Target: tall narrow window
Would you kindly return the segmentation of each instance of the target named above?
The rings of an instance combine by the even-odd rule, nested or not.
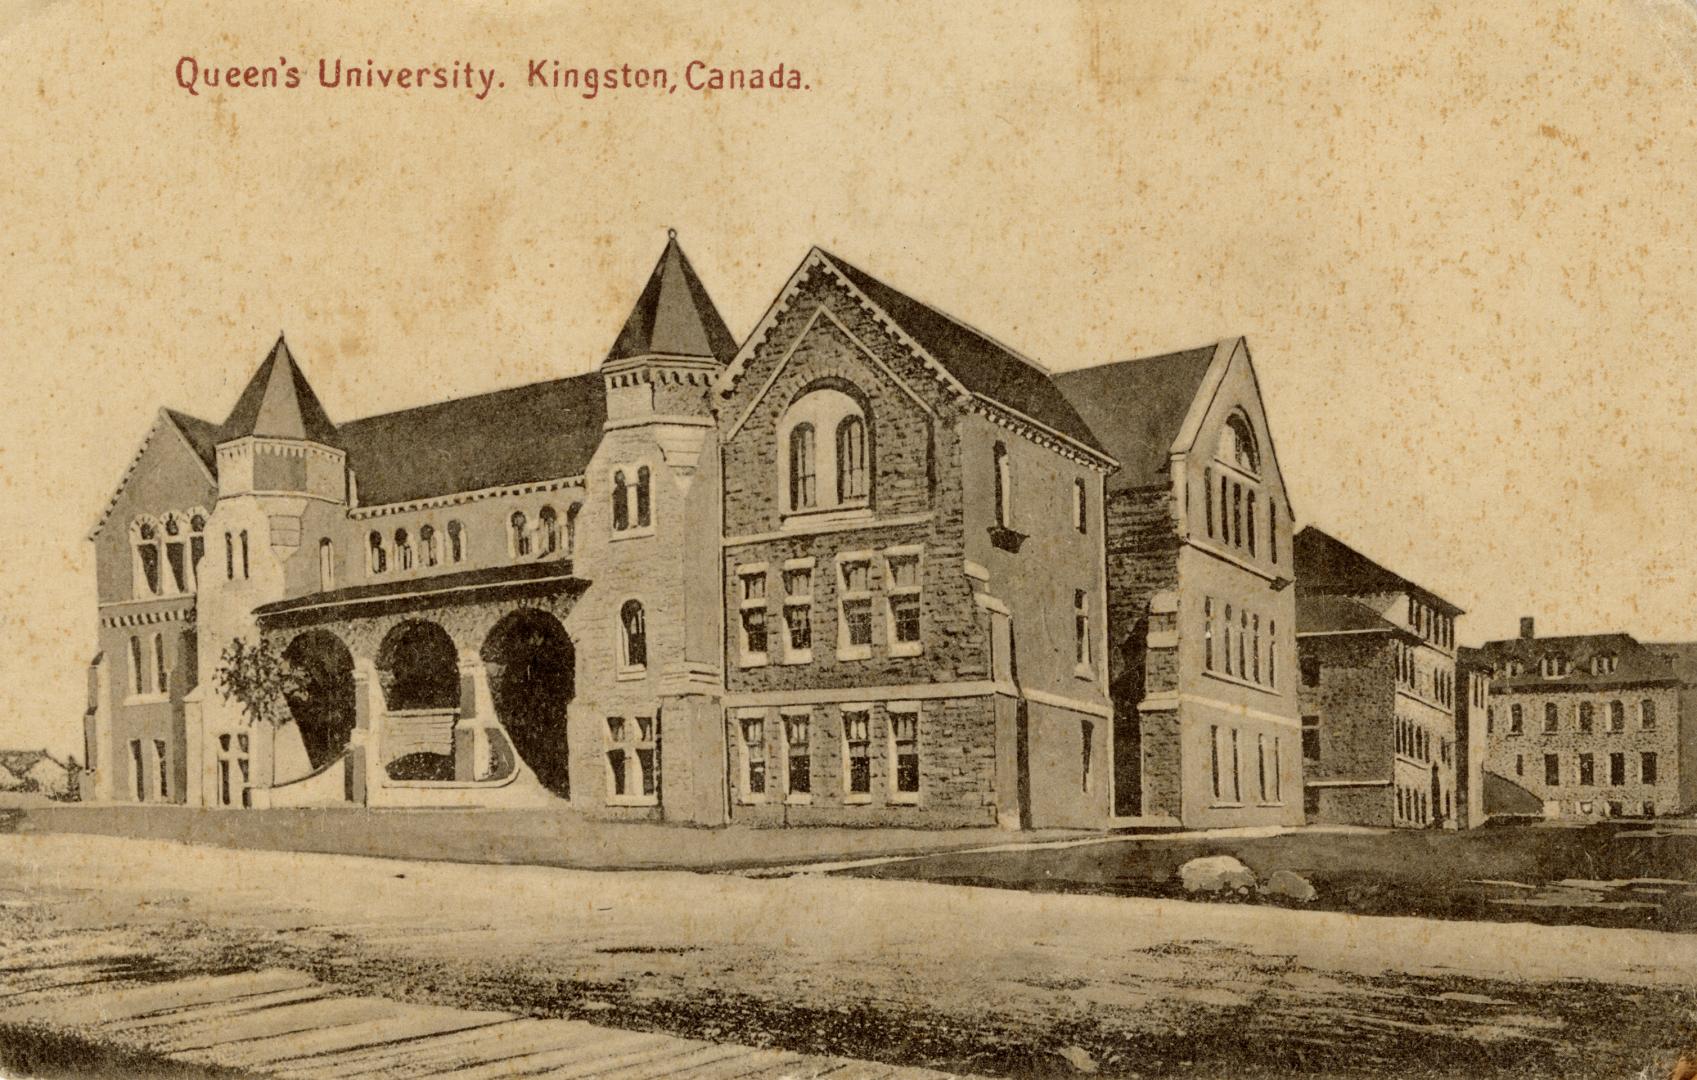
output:
[[[1276,620],[1269,620],[1268,627],[1267,672],[1267,684],[1269,688],[1276,689],[1278,685],[1278,640]]]
[[[1241,484],[1234,482],[1232,486],[1232,505],[1231,509],[1232,523],[1230,542],[1235,547],[1243,547],[1243,490]]]
[[[169,682],[167,664],[162,635],[155,633],[152,638],[152,650],[154,665],[154,689],[156,693],[165,694],[169,692]]]
[[[920,787],[919,733],[918,726],[919,716],[917,711],[899,711],[892,709],[889,715],[893,772],[895,778],[892,801],[916,802]]]
[[[1656,752],[1641,752],[1640,771],[1641,783],[1648,785],[1655,785],[1658,781],[1658,761]]]
[[[573,503],[568,509],[566,514],[564,544],[566,553],[568,557],[575,555],[576,527],[581,504]]]
[[[787,794],[794,796],[803,796],[811,794],[810,718],[805,715],[783,717],[783,724],[786,752],[785,761]]]
[[[1245,527],[1248,553],[1253,557],[1257,552],[1257,533],[1256,510],[1257,494],[1253,491],[1249,491],[1246,496],[1246,503],[1245,510],[1246,518]]]
[[[1554,754],[1544,754],[1545,770],[1545,785],[1552,787],[1559,786],[1560,781],[1559,770],[1559,757]]]
[[[1237,645],[1238,649],[1237,658],[1237,670],[1240,678],[1249,678],[1249,670],[1246,664],[1246,644],[1249,637],[1249,613],[1245,610],[1240,612],[1240,621]]]
[[[1012,498],[1011,465],[1006,445],[998,441],[993,447],[995,509],[996,523],[1003,528],[1012,529]]]
[[[1278,531],[1278,503],[1270,497],[1267,504],[1268,557],[1271,563],[1277,564],[1279,560]]]
[[[162,594],[163,590],[159,526],[149,519],[136,521],[131,530],[131,540],[135,555],[134,572],[136,583],[134,592],[137,597],[157,596]]]
[[[139,697],[146,692],[147,669],[144,662],[143,649],[140,637],[133,636],[129,639],[131,670],[131,693]]]
[[[768,645],[767,576],[764,569],[739,571],[739,612],[741,635],[741,662],[746,666],[766,663],[768,658]]]
[[[630,730],[626,720],[621,717],[608,717],[606,721],[606,755],[610,797],[623,798],[630,794]]]
[[[243,580],[250,578],[249,547],[249,535],[246,529],[240,531],[241,568]]]
[[[1222,643],[1223,667],[1225,674],[1234,674],[1233,661],[1233,647],[1232,643],[1233,631],[1233,608],[1232,604],[1226,604],[1224,608]]]
[[[1609,730],[1615,733],[1625,732],[1626,728],[1626,715],[1625,704],[1621,701],[1615,700],[1610,702],[1609,709],[1610,723]]]
[[[865,558],[845,559],[839,563],[839,622],[838,659],[864,659],[869,657],[872,637],[872,601],[870,587],[870,561]]]
[[[179,594],[188,591],[189,585],[187,555],[181,522],[176,514],[169,514],[164,521],[166,564],[169,574],[169,583],[173,592]]]
[[[1088,595],[1085,590],[1074,590],[1075,669],[1082,669],[1087,672],[1091,669],[1092,659]]]
[[[816,438],[812,424],[802,423],[791,430],[789,440],[790,486],[790,502],[792,510],[810,509],[817,505]]]
[[[425,524],[418,530],[418,559],[421,566],[426,567],[435,567],[440,561],[437,535],[434,526],[430,524]]]
[[[1521,705],[1517,703],[1510,706],[1510,725],[1509,729],[1510,733],[1517,735],[1523,733],[1523,709]]]
[[[1249,669],[1253,681],[1259,684],[1262,680],[1261,651],[1261,638],[1260,617],[1258,613],[1251,616],[1251,661]]]
[[[1226,543],[1231,543],[1229,496],[1230,483],[1227,477],[1222,475],[1219,482],[1219,504],[1221,540]]]
[[[385,572],[387,568],[387,555],[382,535],[376,531],[371,531],[368,537],[369,559],[369,566],[372,574],[380,574]]]
[[[1211,468],[1204,468],[1203,487],[1205,499],[1204,515],[1206,523],[1207,535],[1212,539],[1216,533],[1216,527],[1214,517],[1214,503],[1212,473]]]
[[[458,564],[464,560],[466,553],[465,543],[466,539],[464,528],[458,520],[450,520],[447,525],[448,545],[448,558],[451,563]]]
[[[1594,708],[1591,702],[1583,702],[1579,705],[1578,716],[1578,722],[1580,733],[1591,733],[1594,725]]]
[[[1074,479],[1073,500],[1073,524],[1076,532],[1083,534],[1087,532],[1088,526],[1088,504],[1086,484],[1082,478]]]
[[[397,529],[394,534],[394,541],[397,570],[410,570],[413,566],[414,556],[410,537],[408,531],[404,529]]]
[[[842,714],[847,757],[845,793],[848,797],[869,796],[871,788],[870,749],[870,717],[867,711],[845,709]]]
[[[321,538],[319,545],[319,586],[321,591],[328,591],[335,588],[335,568],[333,544],[329,538]]]
[[[202,513],[191,513],[190,522],[189,553],[190,575],[193,587],[198,588],[199,566],[205,555],[205,540],[204,531],[206,519]]]
[[[522,511],[516,511],[509,517],[510,543],[510,550],[513,558],[522,558],[531,555],[531,539],[526,516]]]
[[[156,771],[156,786],[155,790],[156,798],[161,801],[166,801],[170,798],[169,763],[167,744],[164,740],[152,740],[153,759]]]
[[[810,661],[812,657],[811,615],[812,611],[812,566],[788,567],[783,571],[784,590],[785,650],[785,662],[798,663]]]
[[[639,779],[631,787],[646,799],[658,799],[661,785],[661,720],[659,716],[640,717],[636,718],[636,737],[634,748],[635,765],[640,774]]]
[[[1213,671],[1215,663],[1215,644],[1214,640],[1215,622],[1214,601],[1212,597],[1204,597],[1204,633],[1203,637],[1204,651],[1204,664],[1205,670]]]
[[[138,802],[146,801],[146,773],[144,763],[142,740],[130,740],[131,762],[134,800]]]
[[[1212,794],[1215,802],[1223,801],[1224,793],[1221,754],[1221,729],[1219,725],[1210,725],[1210,733]]]
[[[1554,733],[1558,730],[1558,706],[1553,702],[1547,702],[1544,707],[1543,732],[1547,734]]]
[[[1261,803],[1268,803],[1271,792],[1268,775],[1269,763],[1269,750],[1265,734],[1258,734],[1256,738],[1258,798]]]
[[[560,545],[560,538],[557,514],[552,506],[544,506],[539,513],[538,522],[538,538],[541,556],[551,556],[558,552]]]
[[[743,717],[739,723],[745,772],[743,790],[746,797],[763,798],[766,790],[766,751],[763,719],[756,717]]]
[[[1080,727],[1080,764],[1081,768],[1080,779],[1081,791],[1087,793],[1091,791],[1092,785],[1093,755],[1093,738],[1094,726],[1090,720],[1082,720]]]
[[[1644,699],[1640,702],[1641,730],[1654,730],[1657,724],[1656,705],[1652,699]]]
[[[920,558],[918,553],[892,551],[886,555],[887,573],[886,599],[888,614],[887,630],[889,635],[891,655],[916,655],[922,650],[921,633],[921,591]]]
[[[651,471],[645,464],[637,469],[636,496],[636,523],[639,528],[646,528],[652,524],[652,514]]]
[[[628,600],[621,608],[621,619],[622,665],[625,670],[632,671],[646,668],[647,661],[645,613],[642,604],[635,600]]]
[[[858,414],[842,418],[837,427],[836,445],[838,500],[844,502],[866,498],[868,489],[867,479],[868,471],[865,422]]]
[[[1579,778],[1578,782],[1580,786],[1594,786],[1595,779],[1594,766],[1594,755],[1587,753],[1579,754]]]
[[[1235,727],[1230,729],[1230,739],[1229,750],[1230,758],[1231,800],[1235,803],[1242,802],[1241,775],[1241,755],[1239,749],[1239,731]]]
[[[626,531],[630,526],[628,487],[624,472],[617,469],[613,475],[611,496],[613,525],[613,531]]]

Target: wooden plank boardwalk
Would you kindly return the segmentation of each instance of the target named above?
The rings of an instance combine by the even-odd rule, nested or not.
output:
[[[53,964],[19,964],[15,956],[0,956],[0,1040],[8,1028],[34,1026],[69,1031],[87,1040],[136,1048],[189,1064],[227,1067],[284,1079],[428,1077],[479,1080],[509,1077],[627,1080],[681,1076],[697,1080],[771,1080],[824,1077],[834,1080],[925,1080],[950,1075],[932,1071],[602,1027],[575,1020],[545,1019],[344,994],[303,974],[282,968],[151,982],[111,956],[73,956]]]

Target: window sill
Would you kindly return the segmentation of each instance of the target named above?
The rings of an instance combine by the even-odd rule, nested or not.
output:
[[[648,673],[646,666],[641,667],[621,667],[616,675],[616,681],[637,681],[645,678]]]
[[[898,641],[890,644],[887,654],[892,657],[915,657],[923,654],[923,642],[919,641],[909,642],[902,642]]]
[[[1272,696],[1281,696],[1278,688],[1252,682],[1223,672],[1204,669],[1202,675],[1215,680],[1253,690]]]
[[[756,668],[768,666],[769,662],[768,654],[762,653],[745,653],[740,656],[739,666],[743,668]]]
[[[811,794],[791,794],[787,796],[784,801],[786,805],[811,805],[813,800]]]
[[[738,804],[751,806],[756,805],[764,805],[768,800],[764,794],[741,794],[737,800]]]
[[[1245,807],[1245,803],[1232,801],[1216,801],[1209,804],[1211,809],[1241,809]]]
[[[606,797],[606,805],[611,806],[634,807],[658,806],[658,796],[622,796],[614,795]]]
[[[836,659],[840,662],[869,660],[871,656],[871,649],[869,645],[861,646],[850,645],[837,647]]]
[[[1096,674],[1092,665],[1086,664],[1075,665],[1073,672],[1074,676],[1079,679],[1094,683],[1096,679]]]
[[[168,693],[148,693],[150,694],[131,695],[124,698],[122,704],[126,706],[137,705],[145,705],[167,703],[171,700]]]
[[[798,665],[811,663],[813,659],[812,649],[807,650],[789,651],[784,654],[781,663],[785,665]]]
[[[887,800],[888,804],[893,805],[918,806],[920,801],[918,793],[896,793],[890,795]]]
[[[650,537],[655,536],[655,528],[651,525],[644,527],[634,528],[621,531],[616,530],[610,531],[609,541],[618,541]]]
[[[820,508],[793,509],[783,514],[780,523],[780,528],[789,529],[821,524],[867,520],[872,519],[873,513],[867,500],[857,500]]]
[[[843,802],[846,805],[869,805],[872,801],[872,797],[869,792],[844,795]]]

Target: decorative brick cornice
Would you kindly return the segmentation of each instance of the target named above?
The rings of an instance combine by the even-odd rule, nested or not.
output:
[[[104,628],[125,627],[134,627],[180,621],[191,621],[195,613],[195,604],[192,600],[188,603],[169,607],[115,614],[101,615],[100,624]]]

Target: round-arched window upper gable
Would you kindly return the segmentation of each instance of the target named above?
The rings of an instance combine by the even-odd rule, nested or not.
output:
[[[872,496],[872,445],[870,420],[863,402],[836,385],[815,385],[796,396],[782,416],[777,429],[778,483],[781,508],[785,514],[862,508],[868,505]]]
[[[1222,426],[1217,451],[1217,458],[1250,473],[1260,474],[1260,458],[1259,449],[1253,426],[1246,415],[1241,412],[1234,412]]]

